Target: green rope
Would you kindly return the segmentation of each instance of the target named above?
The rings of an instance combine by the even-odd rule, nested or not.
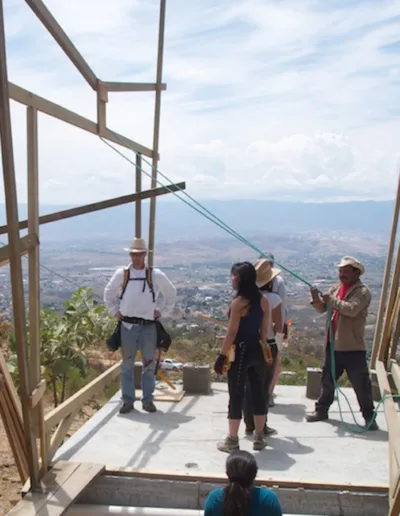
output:
[[[157,174],[162,177],[174,186],[175,190],[173,190],[139,166],[118,149],[111,145],[107,140],[100,136],[101,140],[138,170],[154,180],[167,191],[171,193],[197,212],[234,237],[252,249],[264,258],[269,259],[267,255],[256,246],[232,228],[181,188],[176,185],[170,178],[157,169]],[[337,396],[336,397],[338,404],[341,423],[347,428],[349,432],[358,434],[368,431],[375,420],[379,406],[387,399],[392,398],[400,398],[400,395],[386,395],[379,401],[369,422],[364,426],[359,425],[346,394],[342,391],[336,379],[336,372],[333,329],[332,322],[332,309],[327,305],[327,313],[331,374]],[[356,426],[356,429],[347,424],[344,420],[339,394],[342,395],[346,401]],[[281,264],[274,259],[274,263],[283,270],[311,288],[312,284],[300,275]],[[112,133],[124,148],[125,144],[118,134]],[[188,202],[178,194],[181,193],[193,202]],[[142,155],[142,160],[152,168],[152,166]],[[138,153],[132,150],[136,155]]]

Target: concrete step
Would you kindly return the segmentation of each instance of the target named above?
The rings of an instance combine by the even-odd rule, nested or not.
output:
[[[108,505],[76,504],[67,509],[66,516],[87,516],[95,514],[99,516],[116,515],[125,516],[204,516],[204,510],[202,510],[160,508],[142,507],[137,508],[124,506]],[[283,516],[308,516],[306,515],[284,514]],[[320,515],[312,515],[316,516]]]

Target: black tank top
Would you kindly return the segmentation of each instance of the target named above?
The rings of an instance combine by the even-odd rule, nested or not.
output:
[[[260,335],[261,325],[262,325],[263,311],[261,305],[261,296],[260,301],[256,303],[250,308],[246,316],[241,317],[237,334],[235,340],[235,344],[243,343],[249,346],[255,344],[259,346]]]

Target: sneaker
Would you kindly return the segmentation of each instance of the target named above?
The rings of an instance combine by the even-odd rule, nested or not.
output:
[[[255,435],[254,437],[253,446],[253,450],[260,451],[264,449],[267,445],[267,441],[265,439],[263,434],[259,435]]]
[[[225,440],[217,444],[217,447],[219,451],[227,453],[231,453],[239,450],[239,442],[238,438],[234,438],[230,436],[227,436]]]
[[[271,436],[277,434],[277,430],[270,427],[266,425],[264,428],[264,435],[267,436]]]
[[[316,411],[315,411],[312,413],[307,415],[306,417],[306,421],[309,422],[313,422],[324,421],[328,419],[328,413]]]
[[[143,410],[147,411],[145,412],[153,413],[157,411],[157,409],[154,403],[152,401],[150,402],[145,402],[142,404]]]
[[[119,411],[120,414],[126,414],[130,412],[134,409],[133,403],[130,403],[124,402]]]

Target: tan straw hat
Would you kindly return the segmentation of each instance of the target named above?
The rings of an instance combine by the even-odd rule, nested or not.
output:
[[[363,264],[355,258],[351,256],[344,256],[341,260],[341,261],[337,263],[337,267],[339,268],[347,266],[351,266],[356,269],[360,271],[360,275],[361,275],[365,273],[365,268]]]
[[[255,264],[256,274],[257,272],[256,283],[259,288],[265,285],[272,281],[282,270],[272,267],[271,266],[270,261],[264,258],[258,260]]]
[[[131,254],[135,254],[146,253],[147,251],[146,245],[144,239],[135,237],[133,241],[130,246],[131,247],[125,248],[123,250]]]

